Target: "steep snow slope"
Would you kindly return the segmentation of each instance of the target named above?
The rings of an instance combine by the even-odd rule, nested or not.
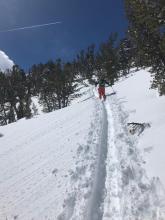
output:
[[[96,111],[95,101],[90,98],[91,94],[89,90],[85,96],[85,100],[88,94],[88,100],[64,109],[48,114],[44,114],[30,120],[26,120],[24,119],[17,122],[0,128],[0,130],[3,135],[0,139],[0,220],[13,219],[29,220],[33,219],[36,220],[49,219],[53,220],[57,218],[63,205],[65,196],[71,189],[70,179],[74,179],[73,183],[75,184],[80,177],[81,173],[89,172],[87,176],[90,185],[90,178],[92,167],[88,172],[88,166],[92,166],[90,161],[93,161],[94,159],[89,160],[88,149],[91,143],[92,133],[91,131],[94,126],[94,123],[99,127],[95,122],[97,113],[97,118],[99,118],[99,110]],[[84,163],[80,155],[84,153],[88,157]],[[88,194],[88,188],[84,186],[86,190],[84,193]],[[93,149],[94,153],[95,155],[95,149]]]
[[[165,174],[164,170],[165,166],[164,162],[165,158],[165,97],[159,97],[157,91],[150,89],[151,83],[151,78],[150,73],[146,70],[141,70],[133,74],[134,75],[124,80],[119,83],[114,87],[117,91],[117,97],[121,99],[123,110],[128,111],[128,122],[150,123],[151,128],[145,130],[142,136],[139,137],[138,147],[141,151],[143,153],[146,164],[145,166],[147,170],[147,174],[151,177],[159,177],[165,188]]]

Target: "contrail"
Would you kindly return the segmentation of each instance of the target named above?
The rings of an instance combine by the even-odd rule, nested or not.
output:
[[[35,25],[31,26],[21,27],[12,29],[4,30],[0,31],[0,33],[12,32],[22,30],[28,29],[32,29],[41,27],[54,25],[63,23],[60,21],[56,22],[55,22],[44,24]]]

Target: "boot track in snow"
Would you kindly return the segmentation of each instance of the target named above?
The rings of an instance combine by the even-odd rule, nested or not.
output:
[[[93,188],[91,196],[89,203],[88,209],[87,216],[86,220],[100,220],[102,219],[103,211],[103,206],[102,208],[104,198],[105,188],[106,168],[107,149],[107,145],[108,127],[107,114],[104,103],[102,106],[103,110],[102,111],[103,113],[100,138],[98,146],[98,156],[95,173]]]
[[[101,102],[94,97],[95,107],[94,119],[89,134],[89,139],[86,146],[80,146],[78,154],[76,170],[72,172],[71,189],[66,197],[62,213],[59,215],[58,220],[138,220],[163,220],[165,215],[164,210],[165,205],[162,198],[159,197],[159,192],[161,189],[158,179],[157,181],[148,179],[143,164],[143,158],[137,147],[138,137],[130,135],[127,128],[128,117],[128,113],[124,112],[122,106],[122,102],[115,96],[107,98],[106,102]]]

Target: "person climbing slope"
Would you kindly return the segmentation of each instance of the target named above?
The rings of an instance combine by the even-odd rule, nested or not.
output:
[[[105,77],[101,77],[98,82],[95,82],[95,88],[98,84],[99,85],[98,89],[99,97],[101,100],[103,98],[105,102],[106,98],[105,91],[105,86],[106,84],[110,86],[109,82],[108,82],[103,78]]]

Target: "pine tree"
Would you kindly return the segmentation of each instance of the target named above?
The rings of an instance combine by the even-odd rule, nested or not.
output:
[[[125,0],[126,10],[129,22],[129,32],[133,42],[136,46],[137,50],[137,61],[138,65],[143,66],[152,66],[151,72],[154,73],[154,79],[153,83],[152,88],[159,88],[160,95],[165,94],[164,90],[165,78],[165,45],[164,47],[165,41],[165,27],[164,29],[165,21],[165,6],[163,0],[156,0],[158,1],[152,0],[148,1],[144,0]]]
[[[100,73],[102,76],[102,74],[106,76],[106,77],[110,82],[112,86],[114,83],[118,78],[119,66],[118,67],[119,61],[118,63],[117,49],[116,44],[115,46],[117,39],[117,34],[111,34],[107,42],[100,45],[99,53],[97,57],[98,61],[96,62],[99,63],[101,65],[101,69]]]
[[[74,92],[77,86],[75,82],[74,83],[75,77],[75,63],[66,63],[62,64],[61,60],[59,59],[54,62],[53,61],[49,61],[45,64],[42,65],[42,73],[38,74],[37,81],[38,79],[39,83],[35,82],[34,84],[37,85],[38,83],[38,91],[40,103],[41,104],[43,105],[43,111],[46,112],[50,112],[54,110],[63,108],[69,105],[71,96]],[[36,65],[35,68],[35,72],[38,72],[37,67]],[[32,74],[34,76],[33,71]]]
[[[30,118],[31,116],[31,111],[30,107],[31,99],[31,86],[29,81],[27,80],[28,78],[25,74],[23,70],[20,69],[19,66],[15,65],[12,69],[7,71],[4,73],[0,73],[0,124],[2,125],[6,125],[6,124],[14,122],[24,117]]]
[[[118,59],[120,72],[121,76],[127,76],[129,74],[130,70],[130,69],[133,65],[133,46],[130,40],[128,39],[130,38],[125,38],[121,40],[120,39],[120,43],[118,49]]]
[[[92,77],[94,73],[95,67],[95,61],[96,63],[95,56],[95,45],[93,45],[95,44],[91,45],[86,49],[88,50],[81,50],[79,54],[77,56],[76,62],[77,74],[80,74],[81,75],[83,79],[87,79],[91,80]]]
[[[7,113],[8,109],[6,105],[6,95],[7,87],[5,75],[4,73],[0,72],[0,125],[6,125],[8,122]]]

